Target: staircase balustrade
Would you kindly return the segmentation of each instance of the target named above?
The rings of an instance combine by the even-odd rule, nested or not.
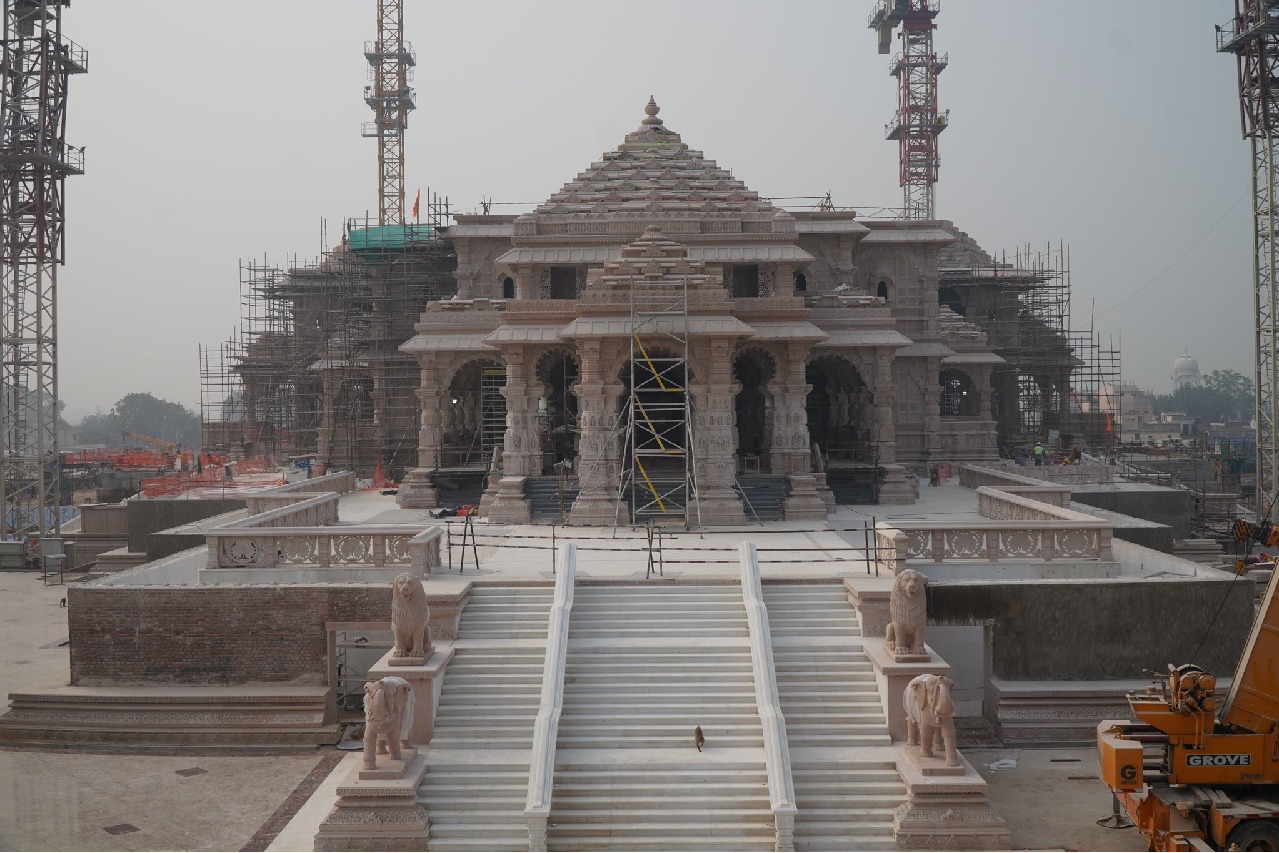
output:
[[[554,595],[550,610],[541,697],[534,727],[525,815],[529,823],[529,851],[547,851],[547,825],[551,807],[557,738],[560,718],[563,710],[564,679],[575,578],[576,545],[570,541],[560,547]]]
[[[763,601],[757,552],[753,544],[744,541],[740,547],[740,564],[743,599],[748,623],[756,697],[763,736],[765,761],[771,808],[774,815],[776,834],[776,851],[794,851],[794,822],[797,814],[784,716],[781,711],[772,652],[771,637],[766,608]]]

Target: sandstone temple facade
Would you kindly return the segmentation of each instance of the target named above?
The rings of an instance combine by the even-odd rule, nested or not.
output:
[[[859,221],[852,211],[787,212],[763,198],[667,128],[651,98],[639,127],[532,212],[518,216],[460,215],[448,233],[457,255],[456,296],[429,303],[402,351],[416,357],[421,370],[418,465],[404,476],[399,501],[409,507],[435,506],[447,486],[482,468],[486,475],[482,509],[496,521],[528,521],[533,514],[532,485],[542,477],[557,478],[570,523],[614,523],[630,454],[644,446],[685,446],[695,489],[688,502],[703,524],[741,523],[753,514],[743,486],[758,478],[779,484],[783,518],[820,519],[835,507],[835,492],[869,482],[880,503],[912,502],[916,477],[935,463],[995,459],[992,372],[1003,363],[979,328],[938,303],[939,252],[957,238],[935,222]],[[658,426],[628,411],[627,401],[642,395],[633,365],[638,361],[665,390],[684,395],[685,423]]]

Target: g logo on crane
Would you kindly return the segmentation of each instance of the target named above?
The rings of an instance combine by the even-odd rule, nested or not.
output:
[[[1136,766],[1132,764],[1125,764],[1120,767],[1119,772],[1119,777],[1122,782],[1131,783],[1136,781],[1138,775]]]

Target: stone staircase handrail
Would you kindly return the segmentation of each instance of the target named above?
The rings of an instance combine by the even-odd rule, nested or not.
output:
[[[529,851],[547,851],[547,827],[553,793],[554,772],[559,723],[563,708],[564,685],[569,631],[575,584],[576,544],[571,542],[560,546],[554,593],[550,610],[541,695],[533,735],[525,811],[529,829]]]
[[[876,523],[875,532],[875,551],[874,558],[877,573],[881,570],[890,575],[894,575],[907,568],[906,561],[909,548],[907,536],[903,531],[886,522],[881,521]]]
[[[1046,502],[1066,508],[1070,503],[1072,492],[1068,485],[1063,485],[1002,470],[973,464],[960,465],[960,485],[972,489],[977,489],[982,486],[989,486],[1013,493],[1040,494]]]
[[[776,851],[794,851],[794,821],[797,813],[784,716],[781,711],[766,607],[763,600],[757,551],[751,542],[743,542],[740,546],[740,568],[743,599],[748,625],[757,705],[763,733],[765,763],[771,807],[774,815],[776,834]]]
[[[340,471],[275,487],[260,493],[251,494],[244,497],[251,517],[275,508],[289,505],[305,500],[314,493],[331,492],[345,494],[355,490],[355,476],[353,471]]]
[[[332,525],[338,521],[339,493],[326,491],[262,511],[242,519],[219,526],[214,530],[257,528],[271,528]]]

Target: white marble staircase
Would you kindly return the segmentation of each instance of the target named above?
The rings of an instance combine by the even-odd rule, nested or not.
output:
[[[431,851],[474,850],[528,850],[528,826],[524,815],[533,727],[540,695],[548,615],[552,594],[551,587],[476,587],[463,613],[453,656],[447,669],[419,800],[428,810]]]
[[[906,799],[906,789],[896,769],[872,667],[864,654],[856,611],[848,602],[843,584],[764,584],[763,595],[767,609],[780,702],[786,725],[796,803],[795,846],[797,850],[874,850],[894,848],[893,811]]]
[[[573,605],[548,836],[550,850],[772,850],[775,842],[741,589],[737,584],[697,585],[592,586],[578,584]],[[706,751],[698,754],[693,742],[695,727],[701,725],[706,738]]]

